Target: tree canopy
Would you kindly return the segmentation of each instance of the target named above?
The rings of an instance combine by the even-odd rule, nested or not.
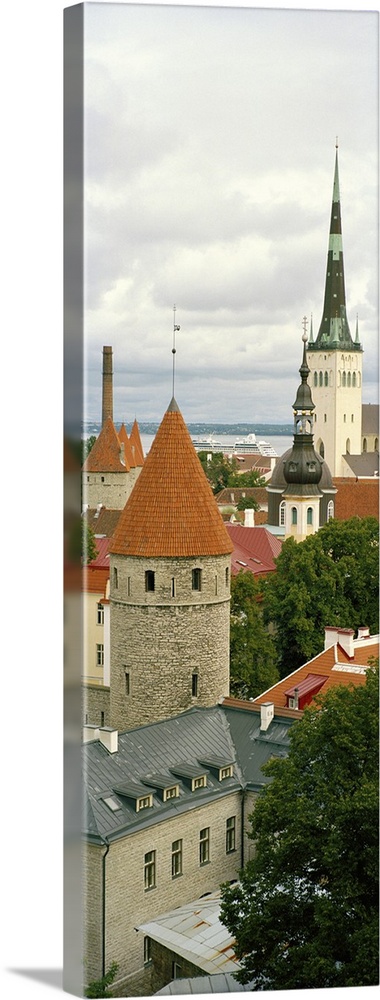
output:
[[[231,578],[230,658],[230,689],[232,697],[245,698],[256,697],[279,680],[279,674],[275,665],[276,653],[273,641],[263,623],[260,604],[261,590],[260,585],[251,572],[240,571],[236,576]]]
[[[285,676],[323,649],[324,630],[327,625],[355,629],[366,625],[374,635],[379,629],[378,576],[378,537],[379,527],[376,519],[354,517],[346,521],[331,520],[315,534],[298,543],[292,538],[285,540],[280,554],[276,561],[276,571],[267,578],[263,590],[264,622],[274,624],[280,676]]]
[[[212,453],[205,451],[199,451],[198,456],[206,476],[215,495],[226,487],[233,486],[237,487],[258,486],[264,485],[265,481],[256,470],[252,470],[246,473],[239,473],[239,465],[237,460],[234,456],[230,459],[223,454],[218,452]]]
[[[225,885],[222,890],[221,919],[235,939],[235,951],[242,967],[236,978],[244,983],[253,983],[256,990],[298,989],[372,986],[378,984],[378,668],[369,670],[365,685],[331,688],[306,709],[302,718],[290,729],[290,750],[287,758],[273,758],[262,770],[272,779],[259,796],[251,822],[250,836],[255,842],[255,854],[241,874],[241,881],[235,885]]]

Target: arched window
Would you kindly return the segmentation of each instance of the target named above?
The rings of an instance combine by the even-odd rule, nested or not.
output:
[[[349,454],[350,454],[350,439],[347,439],[346,442],[346,453]]]
[[[334,517],[334,503],[331,499],[328,503],[327,508],[327,521]]]
[[[319,445],[319,453],[322,458],[324,458],[325,453],[324,444],[322,440]]]
[[[308,507],[310,508],[307,508],[307,525],[312,525],[313,523],[313,511],[312,507]]]
[[[324,385],[327,386],[328,386],[329,382],[329,378],[328,373],[329,372],[325,371],[324,376]]]
[[[351,387],[351,374],[349,371],[347,374],[347,387]]]
[[[292,507],[292,525],[297,525],[297,511],[296,507]]]
[[[353,372],[352,377],[352,386],[355,387],[356,387],[356,374],[357,373]]]
[[[363,440],[363,453],[366,453],[367,451],[367,440],[365,437]]]
[[[318,374],[316,370],[314,373],[314,386],[317,386],[318,384]]]
[[[342,386],[345,387],[346,385],[346,373],[347,372],[343,371],[342,376]]]
[[[284,527],[285,523],[285,519],[286,503],[287,502],[283,501],[280,503],[279,514],[279,525]]]
[[[322,386],[323,384],[323,373],[321,370],[319,373],[319,385]]]
[[[375,438],[374,447],[374,451],[378,451],[379,449],[379,443],[378,438]]]

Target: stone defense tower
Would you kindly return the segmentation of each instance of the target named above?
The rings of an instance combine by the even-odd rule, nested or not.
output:
[[[110,724],[122,730],[170,717],[193,706],[212,706],[229,691],[230,558],[233,547],[177,404],[173,397],[146,458],[140,476],[122,513],[110,546],[110,635],[111,651]]]
[[[336,145],[335,169],[323,312],[318,334],[314,343],[311,329],[307,358],[311,373],[311,385],[315,404],[314,433],[317,451],[325,458],[333,477],[343,476],[342,455],[347,453],[359,455],[362,450],[362,348],[359,340],[357,323],[355,341],[351,335],[346,313],[346,304],[342,236],[338,164],[338,149]]]
[[[103,362],[102,385],[102,427],[104,426],[108,417],[110,417],[113,421],[113,354],[111,346],[103,346]]]

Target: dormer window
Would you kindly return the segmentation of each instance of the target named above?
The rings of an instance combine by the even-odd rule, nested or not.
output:
[[[143,809],[152,807],[153,803],[153,797],[150,793],[150,795],[142,796],[136,800],[136,813]]]
[[[163,789],[163,801],[166,801],[175,798],[179,796],[179,785],[175,785],[170,787],[166,788]]]
[[[232,777],[233,773],[233,770],[232,765],[228,765],[228,766],[221,768],[219,772],[219,780],[221,781],[227,778]]]
[[[192,791],[194,791],[200,788],[206,787],[207,783],[207,779],[206,774],[193,778],[191,783]]]

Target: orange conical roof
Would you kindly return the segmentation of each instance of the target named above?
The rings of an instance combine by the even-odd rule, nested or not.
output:
[[[110,552],[117,554],[139,556],[185,557],[230,554],[233,547],[182,416],[176,402],[173,398],[159,428],[138,479],[119,519],[110,547]]]
[[[101,431],[83,465],[83,471],[88,472],[122,472],[129,471],[128,463],[123,464],[121,460],[121,443],[111,417],[108,417]]]
[[[137,466],[142,466],[144,463],[144,453],[143,449],[138,425],[135,418],[129,437],[130,443],[134,457],[134,464]]]
[[[130,440],[128,436],[126,428],[123,422],[118,432],[118,436],[120,440],[120,442],[124,444],[124,453],[126,465],[130,468],[134,468],[136,465],[136,458],[134,453],[132,450]]]

